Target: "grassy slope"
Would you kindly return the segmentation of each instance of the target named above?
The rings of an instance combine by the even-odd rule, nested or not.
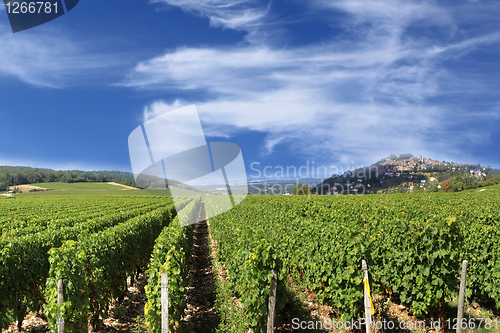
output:
[[[124,187],[103,183],[86,182],[76,183],[50,182],[52,183],[41,183],[32,184],[30,185],[57,190],[121,190],[125,189]]]
[[[36,196],[59,195],[142,195],[169,196],[171,195],[169,189],[157,189],[135,190],[129,190],[124,187],[120,186],[103,183],[84,182],[82,183],[71,183],[54,182],[50,183],[44,183],[30,184],[30,185],[53,189],[54,190],[48,191],[35,192],[20,194],[16,194],[16,196]],[[200,193],[193,192],[188,190],[181,189],[177,189],[178,193],[183,196],[199,195]]]
[[[496,184],[498,185],[493,185],[484,187],[480,187],[476,189],[471,189],[463,191],[464,193],[467,192],[478,192],[482,190],[490,191],[494,191],[496,192],[500,191],[500,184]]]
[[[484,189],[496,191],[500,191],[500,184],[496,184],[498,185],[493,185],[485,187],[483,187],[476,190]]]

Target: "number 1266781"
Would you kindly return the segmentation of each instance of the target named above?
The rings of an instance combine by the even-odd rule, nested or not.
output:
[[[44,13],[49,14],[53,12],[56,13],[58,12],[58,6],[57,2],[53,3],[47,2],[11,2],[6,4],[7,13],[12,14],[17,14],[21,13],[24,14],[28,13],[33,14],[38,13],[36,14]]]

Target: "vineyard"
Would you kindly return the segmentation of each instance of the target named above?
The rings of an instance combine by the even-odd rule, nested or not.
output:
[[[2,214],[0,225],[2,231],[0,259],[0,326],[5,327],[11,320],[21,322],[28,311],[38,311],[44,305],[48,304],[47,313],[49,319],[55,310],[51,301],[54,294],[51,288],[54,278],[62,277],[66,284],[66,291],[70,295],[62,310],[63,314],[72,315],[68,325],[86,325],[88,315],[95,323],[111,296],[120,296],[119,290],[126,281],[126,273],[130,274],[145,265],[154,241],[163,228],[168,225],[175,214],[172,200],[164,197],[80,197],[47,197],[21,198],[0,201]]]
[[[250,196],[233,209],[209,220],[209,231],[215,245],[213,255],[226,274],[225,281],[218,284],[220,332],[265,332],[272,271],[276,271],[278,280],[276,301],[277,327],[283,310],[292,305],[290,280],[313,293],[317,302],[336,308],[342,320],[362,317],[363,295],[361,260],[366,260],[370,269],[370,283],[373,294],[397,294],[402,303],[417,316],[438,314],[443,305],[458,296],[460,262],[466,258],[469,262],[467,296],[492,300],[495,308],[500,310],[500,195],[495,192],[476,193],[373,196]],[[133,282],[139,271],[146,274],[144,321],[150,331],[159,333],[161,326],[161,273],[168,273],[170,330],[180,331],[186,305],[185,295],[193,238],[193,226],[179,219],[170,197],[131,196],[57,196],[23,197],[0,200],[0,326],[5,327],[11,322],[21,322],[27,313],[44,310],[51,331],[57,331],[57,320],[60,315],[68,332],[82,332],[100,327],[107,315],[111,301],[123,299],[128,280]],[[180,218],[188,220],[200,212],[202,204],[198,199],[185,198],[177,207],[185,212]],[[211,215],[225,207],[217,202],[218,195],[205,199],[206,212]],[[64,304],[58,304],[57,283],[63,280]]]
[[[362,318],[363,300],[363,274],[360,268],[362,258],[368,262],[373,293],[397,293],[402,303],[407,305],[415,315],[436,314],[442,305],[458,295],[460,262],[463,258],[469,260],[468,285],[468,296],[476,295],[496,301],[496,309],[500,308],[500,198],[498,194],[469,193],[458,195],[440,195],[344,196],[340,197],[322,196],[304,197],[252,196],[232,210],[209,220],[218,248],[217,258],[228,271],[228,287],[241,303],[245,313],[241,326],[245,330],[251,328],[259,332],[264,331],[267,317],[267,303],[272,268],[278,271],[278,282],[277,312],[287,304],[287,277],[291,277],[313,292],[321,304],[328,304],[339,310],[342,319]],[[225,325],[233,328],[235,318],[231,318]]]

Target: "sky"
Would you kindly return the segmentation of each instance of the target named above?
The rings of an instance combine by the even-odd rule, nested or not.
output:
[[[397,0],[277,0],[271,1],[249,0],[122,0],[90,1],[82,0],[73,10],[49,23],[12,34],[5,8],[0,6],[0,165],[19,165],[60,169],[132,171],[127,139],[131,132],[143,123],[168,111],[195,103],[207,141],[233,142],[240,146],[249,179],[268,166],[269,174],[281,167],[314,165],[341,168],[367,166],[393,153],[410,153],[435,159],[500,167],[500,1],[467,0],[427,1]]]

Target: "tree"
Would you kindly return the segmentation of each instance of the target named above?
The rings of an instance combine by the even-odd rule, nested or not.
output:
[[[310,189],[308,185],[300,184],[299,184],[292,190],[292,194],[295,195],[310,195],[311,193]]]
[[[463,191],[464,189],[464,183],[462,181],[459,181],[452,183],[451,192],[456,192]]]
[[[431,192],[437,192],[440,190],[436,187],[438,186],[433,186],[428,190]]]
[[[447,192],[451,189],[452,185],[450,180],[444,180],[441,184],[441,190],[445,192]]]

